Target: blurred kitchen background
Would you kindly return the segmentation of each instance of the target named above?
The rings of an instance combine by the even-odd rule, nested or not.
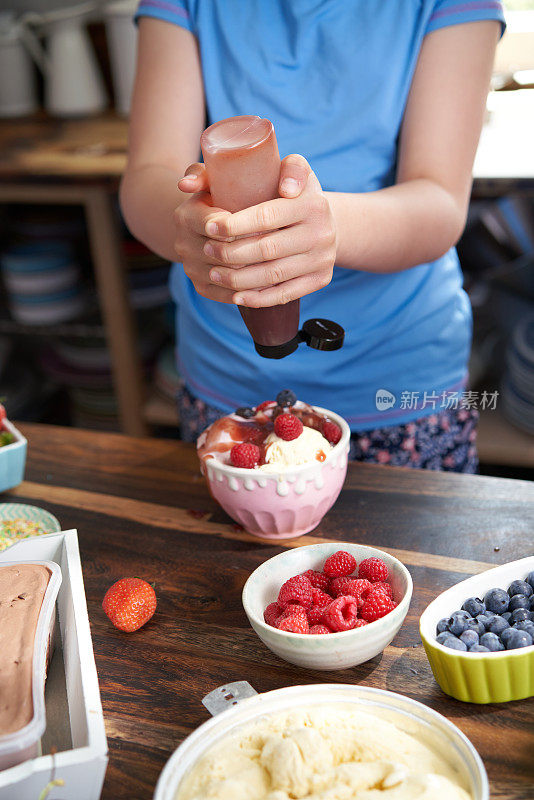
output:
[[[120,217],[116,191],[125,162],[128,111],[135,66],[136,31],[132,19],[137,0],[113,0],[72,5],[64,0],[0,0],[0,398],[12,418],[139,434],[177,437],[177,420],[174,399],[179,383],[174,356],[172,305],[166,284],[170,265],[152,254],[129,235]],[[474,311],[475,327],[470,390],[498,394],[495,410],[491,404],[481,414],[479,445],[482,473],[530,478],[534,477],[534,0],[507,0],[507,33],[499,45],[484,129],[474,169],[475,182],[467,227],[458,248]]]

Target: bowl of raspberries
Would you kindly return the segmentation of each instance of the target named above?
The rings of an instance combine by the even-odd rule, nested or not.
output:
[[[284,660],[299,666],[324,670],[344,669],[358,665],[378,655],[392,640],[401,626],[407,613],[412,593],[412,579],[406,567],[391,555],[375,548],[347,543],[325,543],[288,550],[264,562],[250,575],[243,590],[242,601],[251,626],[265,645]]]
[[[534,557],[527,557],[484,572],[459,583],[437,597],[422,614],[420,622],[420,633],[434,676],[444,692],[465,702],[491,703],[522,699],[534,695]]]

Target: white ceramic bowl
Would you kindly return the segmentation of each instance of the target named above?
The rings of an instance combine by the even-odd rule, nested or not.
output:
[[[299,666],[323,670],[332,670],[349,668],[365,662],[379,654],[392,640],[400,628],[406,616],[410,602],[413,588],[411,576],[406,567],[398,560],[384,551],[361,545],[342,542],[319,544],[288,550],[266,561],[251,574],[244,587],[242,597],[243,606],[252,627],[266,646],[283,659]],[[399,605],[383,618],[357,629],[325,635],[304,635],[282,631],[266,624],[263,615],[266,606],[277,599],[280,587],[289,578],[310,569],[321,570],[326,558],[338,550],[344,550],[352,554],[358,562],[370,557],[380,557],[388,566],[394,599]]]
[[[459,729],[444,717],[421,703],[395,693],[367,687],[337,684],[293,686],[258,695],[242,701],[206,722],[184,740],[168,761],[160,776],[155,791],[154,800],[174,800],[181,781],[207,749],[243,725],[252,722],[263,715],[321,704],[342,703],[345,712],[350,704],[355,709],[386,716],[405,731],[418,733],[456,768],[459,779],[474,800],[489,800],[489,789],[487,777],[482,761],[471,743]]]
[[[238,522],[251,534],[268,540],[295,538],[308,532],[317,526],[338,497],[346,477],[350,435],[349,426],[341,416],[322,408],[314,407],[316,411],[326,415],[341,428],[342,437],[327,455],[325,461],[299,465],[279,473],[239,468],[210,459],[205,462],[205,473],[212,495],[229,515]]]

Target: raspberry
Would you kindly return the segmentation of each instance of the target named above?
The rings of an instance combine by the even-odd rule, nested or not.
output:
[[[307,577],[313,587],[317,588],[325,592],[329,588],[330,581],[329,577],[323,573],[309,569],[301,575]]]
[[[302,575],[297,575],[286,581],[282,586],[279,593],[278,602],[281,606],[285,607],[290,603],[297,603],[307,608],[312,605],[312,587],[308,579]]]
[[[372,557],[362,561],[359,565],[358,570],[358,576],[361,578],[366,578],[373,583],[378,582],[383,582],[387,581],[388,575],[388,569],[384,562],[380,558]]]
[[[369,624],[366,620],[358,618],[355,622],[354,627],[354,628],[358,628],[366,625]]]
[[[309,628],[309,634],[315,635],[320,634],[329,634],[332,632],[327,626],[320,624],[316,624]]]
[[[327,559],[324,565],[323,570],[325,574],[331,577],[336,577],[347,576],[355,571],[357,564],[356,559],[350,554],[345,551],[337,551],[328,558]]]
[[[301,434],[303,430],[303,425],[300,419],[294,415],[289,413],[282,413],[277,416],[274,423],[274,433],[280,438],[286,441],[290,441],[298,438]]]
[[[278,629],[283,631],[295,633],[306,634],[309,632],[309,627],[307,619],[305,616],[298,615],[291,615],[284,618],[279,624]]]
[[[368,622],[372,622],[381,618],[386,615],[395,608],[397,604],[382,591],[370,592],[366,597],[360,611],[360,617]]]
[[[264,621],[269,625],[276,627],[276,622],[282,614],[283,609],[277,602],[269,603],[264,612]]]
[[[325,606],[329,604],[334,598],[327,593],[319,589],[312,587],[312,604],[320,606]]]
[[[281,610],[281,613],[277,621],[277,627],[279,622],[289,616],[302,616],[306,617],[307,613],[306,609],[302,606],[297,604],[289,604],[286,608]]]
[[[350,576],[333,578],[330,585],[330,591],[333,595],[335,597],[343,595],[350,595],[359,598],[363,597],[374,585],[365,579],[354,578]]]
[[[267,400],[258,405],[255,410],[256,414],[262,412],[269,407],[277,405],[275,401]]]
[[[255,444],[242,442],[233,446],[230,455],[230,460],[235,467],[251,469],[255,467],[259,463],[260,457],[260,452],[259,447]]]
[[[322,622],[323,616],[325,610],[325,606],[313,605],[307,610],[307,616],[309,624],[312,625],[318,624]]]
[[[336,445],[340,440],[342,435],[342,431],[337,424],[329,420],[325,420],[323,424],[322,433],[325,438],[333,445]]]
[[[356,598],[349,596],[340,596],[329,604],[324,611],[323,618],[325,624],[334,632],[349,630],[354,627],[357,619],[358,605]]]
[[[379,590],[384,592],[389,598],[393,599],[392,586],[387,582],[380,581],[373,584],[372,585],[373,592]]]

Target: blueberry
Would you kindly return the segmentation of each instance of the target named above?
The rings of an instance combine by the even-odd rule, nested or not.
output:
[[[236,415],[246,419],[249,419],[255,416],[255,413],[253,409],[248,407],[239,407],[235,412]]]
[[[463,632],[460,636],[460,640],[464,642],[469,649],[473,645],[479,643],[479,637],[478,633],[474,630],[467,629],[467,630]]]
[[[506,649],[508,650],[531,646],[533,642],[531,636],[526,632],[511,628],[511,635],[507,639],[506,645]]]
[[[501,615],[500,616],[504,619],[509,622],[509,621],[511,617],[511,612],[506,612]]]
[[[454,637],[450,636],[447,640],[443,642],[444,646],[449,648],[458,650],[463,651],[467,651],[467,647],[465,643],[459,639]],[[526,636],[528,634],[523,634]]]
[[[297,397],[293,391],[287,389],[279,392],[276,397],[276,401],[279,407],[289,407],[294,405],[297,401]]]
[[[436,637],[436,641],[440,644],[444,644],[447,639],[456,638],[455,636],[448,631],[446,631],[441,633]]]
[[[488,648],[489,651],[494,652],[504,650],[504,646],[501,642],[498,636],[494,633],[487,632],[480,639],[480,644]]]
[[[477,616],[476,619],[483,624],[486,630],[488,630],[491,623],[498,615],[492,612],[485,612],[485,613]]]
[[[524,631],[528,633],[534,641],[534,622],[528,620],[524,620],[526,621],[521,621],[514,624],[513,627],[515,629]]]
[[[510,627],[506,629],[499,635],[499,639],[500,638],[502,643],[506,646],[507,642],[509,638],[512,634],[513,628]]]
[[[475,644],[468,649],[468,652],[490,652],[488,648],[479,644]]]
[[[436,629],[436,633],[439,634],[448,631],[448,626],[449,618],[442,618],[437,624]]]
[[[505,629],[509,627],[509,623],[502,617],[496,615],[490,622],[487,628],[487,631],[497,635],[500,635]]]
[[[525,580],[533,589],[534,591],[534,571],[532,571],[526,576]]]
[[[486,593],[484,600],[487,610],[500,614],[507,611],[510,597],[507,592],[498,588],[493,588]]]
[[[471,630],[477,633],[479,637],[483,635],[486,629],[484,623],[477,618],[471,618],[465,621],[466,626],[466,630]]]
[[[521,580],[514,580],[508,588],[508,592],[511,597],[515,595],[523,595],[529,598],[533,593],[533,588],[530,584],[525,581]]]
[[[523,608],[516,608],[511,615],[511,623],[514,623],[530,619],[530,612]]]
[[[530,606],[530,610],[533,611],[534,611],[534,593],[529,599]]]
[[[450,632],[456,636],[459,636],[467,627],[467,620],[471,618],[466,611],[458,611],[453,613],[449,619],[448,624],[448,628]]]
[[[485,605],[481,599],[476,597],[471,597],[466,600],[462,606],[462,609],[467,611],[472,617],[476,617],[478,615],[483,613],[486,609]]]
[[[529,610],[530,605],[529,598],[524,595],[520,594],[516,594],[510,598],[508,610],[512,612],[517,609],[521,608]]]

